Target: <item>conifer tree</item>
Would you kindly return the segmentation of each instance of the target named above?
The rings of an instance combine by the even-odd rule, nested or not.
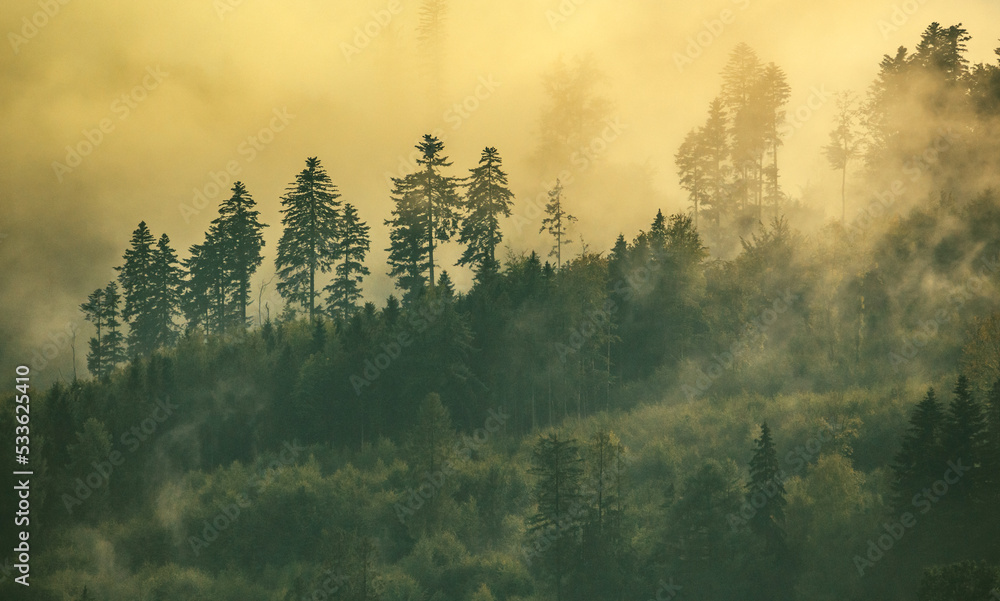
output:
[[[555,187],[548,192],[549,200],[544,209],[546,216],[543,220],[539,233],[545,232],[553,236],[555,240],[549,255],[557,258],[557,269],[561,267],[561,252],[563,244],[569,244],[573,240],[566,239],[568,224],[578,219],[566,212],[563,206],[563,187],[557,178]]]
[[[699,144],[706,194],[701,198],[702,205],[708,204],[710,213],[714,218],[717,228],[721,223],[722,214],[729,214],[732,210],[727,192],[728,188],[729,166],[727,159],[729,152],[729,142],[727,128],[727,115],[722,98],[716,97],[709,106],[708,118],[700,133]]]
[[[776,553],[784,549],[784,528],[786,499],[782,473],[778,461],[777,454],[768,425],[765,421],[761,426],[760,438],[755,441],[756,447],[750,462],[750,479],[747,492],[747,501],[757,508],[762,498],[765,502],[764,506],[758,509],[750,520],[751,529],[765,539],[767,553]]]
[[[103,295],[104,321],[104,331],[102,339],[102,366],[106,373],[110,373],[120,364],[127,360],[124,345],[124,337],[121,331],[120,310],[121,296],[118,290],[118,283],[112,279],[105,287]]]
[[[513,194],[508,187],[507,175],[502,169],[502,161],[496,147],[487,147],[481,154],[479,166],[470,170],[471,175],[466,182],[466,197],[464,203],[465,215],[461,229],[459,242],[467,246],[459,260],[458,265],[473,265],[477,273],[494,273],[500,269],[494,252],[502,240],[502,234],[499,224],[499,217],[510,217],[513,200]]]
[[[942,439],[944,456],[941,461],[956,461],[973,468],[972,472],[964,477],[955,487],[971,495],[982,491],[982,468],[987,462],[987,451],[988,437],[986,415],[981,404],[975,398],[971,390],[968,378],[963,374],[958,377],[953,393],[953,397],[944,420]],[[939,464],[938,471],[942,470]]]
[[[779,216],[780,201],[782,196],[779,183],[778,150],[782,144],[781,135],[781,126],[784,122],[786,113],[784,108],[788,101],[791,91],[784,71],[773,63],[768,63],[762,70],[760,80],[761,89],[759,94],[762,105],[761,109],[763,122],[763,136],[766,148],[771,156],[771,164],[765,169],[767,178],[765,195],[767,199],[775,209],[775,219]],[[758,213],[758,220],[762,220],[762,214]]]
[[[764,135],[758,99],[761,68],[759,59],[754,51],[745,43],[740,43],[731,52],[727,63],[722,72],[723,82],[722,97],[731,119],[729,131],[732,142],[731,149],[732,163],[736,173],[736,193],[740,201],[740,209],[746,210],[755,194],[759,177],[759,163],[764,147]]]
[[[97,334],[89,340],[89,351],[87,357],[88,370],[98,378],[102,377],[107,373],[106,362],[104,355],[105,318],[106,310],[105,290],[99,287],[89,295],[87,301],[80,306],[84,314],[84,319],[94,324]]]
[[[706,202],[709,190],[708,177],[705,171],[705,153],[703,148],[704,130],[700,128],[695,128],[688,132],[674,157],[678,172],[681,187],[687,190],[692,207],[694,219],[696,225],[703,206]]]
[[[170,246],[170,239],[163,233],[157,243],[150,277],[152,286],[150,308],[150,324],[154,347],[168,346],[175,341],[177,328],[174,319],[180,312],[180,298],[182,283],[182,273],[175,252]]]
[[[857,126],[858,112],[856,108],[856,102],[851,92],[841,92],[836,95],[836,108],[835,127],[830,133],[830,142],[822,149],[825,155],[833,169],[841,171],[842,213],[841,223],[846,225],[846,174],[850,162],[860,154],[860,141]]]
[[[226,266],[222,236],[217,225],[212,225],[206,235],[203,243],[194,245],[189,249],[190,256],[183,262],[186,278],[182,288],[181,299],[182,308],[189,328],[201,326],[208,332],[222,333],[227,322],[227,296],[230,282]]]
[[[553,547],[545,552],[545,556],[551,566],[556,585],[556,601],[562,601],[562,580],[569,568],[570,550],[577,541],[580,526],[577,513],[581,510],[581,482],[583,470],[578,446],[574,438],[562,439],[556,432],[539,438],[532,453],[532,467],[528,472],[537,478],[533,493],[538,508],[529,521],[529,531],[535,535],[537,540],[555,539]]]
[[[393,200],[396,204],[392,212],[393,218],[384,222],[391,228],[389,254],[390,276],[399,277],[399,286],[408,293],[408,298],[413,298],[425,284],[435,285],[435,250],[438,242],[448,241],[458,231],[460,201],[457,191],[458,179],[441,174],[441,169],[452,165],[442,153],[443,145],[435,136],[425,135],[416,148],[421,153],[416,162],[421,169],[403,178],[394,178]]]
[[[442,404],[440,396],[436,393],[429,393],[420,404],[417,419],[417,424],[411,444],[411,450],[414,462],[415,474],[419,479],[429,474],[436,478],[436,474],[443,468],[451,456],[455,435],[448,410]]]
[[[246,316],[250,293],[250,279],[263,260],[262,249],[265,244],[263,239],[262,230],[267,226],[259,221],[259,213],[256,209],[256,203],[242,182],[236,181],[232,189],[233,195],[219,206],[219,216],[212,223],[220,234],[223,270],[225,274],[226,294],[227,305],[232,305],[232,323],[241,328],[246,327]]]
[[[326,307],[331,317],[340,316],[345,320],[357,310],[357,303],[361,296],[361,287],[363,276],[370,275],[369,269],[365,266],[364,262],[370,247],[369,226],[359,218],[357,211],[353,205],[346,203],[343,208],[342,218],[338,228],[335,254],[338,261],[334,270],[334,279],[324,290],[328,293]]]
[[[909,427],[903,438],[900,450],[894,460],[896,505],[901,506],[909,505],[910,495],[933,482],[939,475],[942,451],[941,437],[943,428],[944,416],[933,388],[929,388],[925,396],[911,414]]]
[[[121,285],[124,302],[122,317],[130,326],[128,341],[130,355],[145,355],[154,350],[156,342],[156,332],[152,304],[154,300],[152,275],[156,258],[154,249],[155,239],[143,220],[132,234],[129,247],[123,255],[124,263],[115,269],[119,272],[118,279]]]
[[[310,320],[315,320],[317,311],[317,273],[328,273],[337,260],[342,258],[339,254],[338,242],[346,232],[340,228],[341,208],[340,194],[317,157],[306,159],[306,167],[298,174],[281,199],[283,231],[277,249],[276,269],[280,280],[276,287],[283,298],[307,310]],[[349,234],[354,236],[361,232],[357,230]]]
[[[988,437],[986,449],[987,457],[985,463],[986,471],[989,476],[993,501],[1000,501],[1000,378],[993,383],[987,394],[986,408]]]

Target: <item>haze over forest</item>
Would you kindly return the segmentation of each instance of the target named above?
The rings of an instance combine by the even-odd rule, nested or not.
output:
[[[11,52],[0,52],[0,165],[0,370],[19,378],[0,394],[0,432],[15,434],[14,474],[5,477],[0,539],[22,542],[0,555],[0,597],[25,600],[510,601],[838,600],[959,601],[1000,599],[1000,98],[1000,7],[995,2],[809,3],[744,0],[681,6],[571,0],[501,4],[391,0],[346,4],[217,0],[150,6],[115,1],[17,0],[0,18]]]

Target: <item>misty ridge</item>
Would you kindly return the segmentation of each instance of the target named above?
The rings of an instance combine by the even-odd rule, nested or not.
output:
[[[47,375],[33,391],[32,587],[17,583],[16,557],[0,550],[0,594],[11,599],[511,600],[852,599],[987,600],[1000,598],[1000,297],[1000,193],[995,189],[1000,147],[1000,62],[970,64],[965,26],[931,23],[912,44],[882,58],[872,83],[863,91],[812,89],[804,105],[790,106],[792,90],[779,59],[765,61],[748,43],[731,46],[714,95],[668,157],[686,206],[673,212],[651,205],[641,228],[604,232],[609,248],[586,241],[616,206],[649,206],[655,179],[647,166],[610,163],[605,156],[638,122],[621,119],[598,61],[587,54],[557,61],[544,78],[544,104],[529,157],[505,161],[505,147],[488,138],[453,159],[451,134],[503,85],[484,75],[437,129],[427,128],[390,171],[371,170],[389,202],[382,213],[346,191],[324,157],[308,156],[279,184],[249,184],[258,161],[241,152],[178,207],[186,223],[208,225],[184,251],[152,218],[135,226],[110,279],[93,280],[75,302],[87,326],[58,331],[25,363]],[[823,209],[829,190],[786,191],[787,141],[827,102],[834,107],[826,143],[813,149],[835,181],[835,219]],[[419,8],[420,79],[431,96],[445,88],[447,2],[428,0]],[[400,5],[391,1],[341,52],[353,62],[375,37],[391,36]],[[266,145],[303,113],[274,110],[254,139]],[[14,396],[3,396],[0,429],[14,433]],[[572,1],[547,20],[556,29],[582,5]],[[387,276],[393,288],[376,297],[371,281]],[[4,519],[3,540],[15,540],[14,526]]]

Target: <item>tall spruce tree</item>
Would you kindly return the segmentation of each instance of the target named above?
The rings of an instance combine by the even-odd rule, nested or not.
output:
[[[225,261],[225,250],[221,232],[216,225],[212,225],[206,235],[203,243],[194,245],[189,249],[190,256],[183,262],[186,276],[181,295],[181,303],[189,328],[202,326],[207,332],[221,333],[225,328],[227,321],[227,296],[230,282]]]
[[[964,497],[981,493],[983,486],[983,467],[988,464],[988,434],[986,416],[982,406],[974,396],[967,377],[963,374],[958,377],[953,393],[954,395],[945,417],[942,438],[944,459],[959,462],[972,468],[972,472],[965,476],[956,486]]]
[[[120,310],[121,296],[118,290],[118,283],[112,280],[105,286],[103,296],[103,308],[104,332],[102,338],[102,367],[106,373],[110,373],[120,364],[127,360],[124,344],[124,337],[121,331],[121,314]]]
[[[758,509],[750,520],[750,527],[755,533],[764,538],[766,551],[773,554],[784,550],[784,529],[786,500],[782,474],[770,429],[765,421],[761,426],[761,435],[755,442],[756,447],[750,462],[750,479],[747,492],[747,500],[755,509],[763,499],[764,506]]]
[[[393,178],[394,186],[392,197],[396,205],[392,212],[393,217],[384,223],[391,227],[389,254],[390,276],[399,278],[399,285],[411,299],[427,284],[433,287],[435,280],[435,250],[438,242],[448,241],[458,230],[460,219],[460,201],[457,191],[458,179],[441,174],[441,169],[452,165],[442,153],[444,144],[428,133],[416,147],[420,154],[417,160],[419,171],[401,178]]]
[[[121,285],[124,302],[122,317],[129,325],[128,345],[130,356],[146,355],[155,349],[157,338],[156,325],[153,316],[154,290],[151,275],[154,270],[155,258],[155,240],[144,220],[132,234],[129,247],[125,252],[123,257],[124,263],[115,269],[119,272],[118,279]]]
[[[680,180],[681,187],[687,191],[691,202],[695,225],[697,226],[699,216],[708,197],[709,191],[708,175],[705,171],[705,153],[703,145],[705,134],[703,128],[695,128],[688,132],[674,157]]]
[[[503,241],[498,218],[510,216],[514,197],[508,186],[507,175],[502,169],[502,160],[496,148],[488,146],[481,154],[479,166],[470,170],[471,174],[465,183],[467,188],[464,207],[466,213],[461,230],[459,242],[467,247],[459,260],[458,265],[473,265],[477,273],[497,273],[499,266],[495,254],[496,247]]]
[[[731,52],[727,63],[722,72],[723,81],[722,96],[725,106],[731,118],[730,123],[731,155],[736,177],[735,192],[740,201],[740,210],[747,210],[755,199],[758,186],[760,161],[764,148],[764,133],[758,96],[761,89],[759,83],[762,67],[756,54],[746,43],[740,43]]]
[[[910,417],[910,424],[902,440],[901,447],[894,460],[895,483],[895,506],[900,507],[909,505],[911,495],[932,483],[940,476],[942,461],[942,442],[941,438],[944,421],[944,415],[938,402],[933,388],[929,388],[925,396],[915,408]]]
[[[310,320],[314,320],[317,312],[317,273],[328,273],[340,256],[338,244],[344,230],[340,227],[341,209],[340,194],[317,157],[306,159],[306,167],[298,174],[281,199],[283,231],[277,249],[276,269],[280,280],[276,287],[283,298],[307,310]]]
[[[240,328],[246,327],[247,319],[247,307],[250,300],[250,284],[251,278],[263,261],[262,249],[264,245],[262,230],[266,225],[260,222],[255,202],[242,182],[236,181],[232,189],[233,195],[219,206],[219,216],[211,223],[216,226],[220,236],[223,269],[227,285],[226,304],[232,307],[232,323]]]
[[[986,471],[989,476],[989,484],[993,501],[1000,501],[1000,378],[993,383],[987,394],[986,410],[988,435],[987,446]]]
[[[774,217],[778,218],[782,195],[779,182],[778,150],[782,144],[781,133],[786,114],[785,108],[791,93],[784,71],[773,63],[768,63],[762,70],[760,80],[761,89],[759,93],[763,123],[763,135],[766,149],[771,158],[771,164],[764,169],[766,176],[765,197],[775,210]],[[758,214],[758,220],[762,220],[762,215]]]
[[[561,253],[563,245],[573,242],[566,238],[568,225],[578,219],[568,213],[563,206],[563,186],[558,178],[555,187],[548,192],[548,201],[544,209],[546,216],[542,221],[539,233],[545,232],[554,237],[554,243],[549,255],[557,258],[557,268],[561,268]]]
[[[581,508],[581,481],[583,474],[582,461],[576,440],[561,438],[556,432],[539,438],[532,453],[532,466],[529,471],[536,479],[533,495],[538,508],[529,520],[529,530],[539,541],[554,538],[553,548],[548,550],[544,556],[551,568],[555,581],[558,601],[563,601],[563,576],[570,570],[571,550],[577,545],[580,526],[577,514]]]
[[[158,347],[174,344],[178,328],[173,319],[180,314],[180,299],[182,284],[182,271],[178,263],[175,251],[171,248],[168,234],[162,234],[157,243],[151,272],[149,275],[151,282],[150,318],[154,345]]]
[[[101,378],[107,374],[106,361],[104,354],[104,341],[106,321],[105,322],[106,307],[105,290],[99,287],[89,295],[87,301],[80,306],[84,314],[84,319],[94,325],[97,334],[89,340],[89,351],[87,357],[88,370],[96,377]]]
[[[364,276],[371,274],[364,262],[370,248],[369,227],[365,222],[361,221],[357,211],[353,205],[346,203],[343,208],[342,216],[338,229],[335,254],[337,261],[332,282],[323,289],[327,292],[326,308],[331,317],[340,317],[346,320],[358,309],[357,304],[361,297],[361,286]]]
[[[706,193],[702,200],[703,210],[705,203],[709,205],[709,214],[714,218],[717,228],[721,225],[721,217],[732,212],[728,190],[729,165],[727,161],[729,153],[729,141],[727,129],[727,114],[722,98],[717,97],[709,105],[708,117],[701,131],[699,142]]]

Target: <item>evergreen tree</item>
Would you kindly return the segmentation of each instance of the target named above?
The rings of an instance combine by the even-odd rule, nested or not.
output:
[[[419,408],[416,427],[411,444],[411,450],[414,463],[414,473],[417,480],[428,475],[432,480],[438,478],[437,472],[441,471],[445,464],[451,457],[455,436],[449,413],[442,403],[438,393],[430,393],[422,401]]]
[[[399,286],[412,298],[428,283],[433,287],[435,280],[435,262],[434,253],[438,242],[448,241],[458,231],[460,202],[457,192],[458,179],[440,174],[441,168],[452,165],[442,153],[444,145],[434,136],[426,135],[416,147],[420,154],[417,163],[422,169],[403,178],[394,178],[393,200],[396,204],[392,212],[393,218],[384,222],[391,228],[389,254],[390,276],[399,278]]]
[[[162,234],[155,249],[154,260],[150,274],[152,299],[150,305],[150,317],[154,346],[159,347],[174,344],[177,327],[174,321],[175,316],[180,315],[180,299],[182,284],[182,271],[178,263],[175,251],[170,246],[170,240],[166,234]]]
[[[759,83],[762,67],[756,54],[746,43],[740,43],[731,52],[727,63],[722,72],[723,81],[722,98],[731,119],[729,131],[732,142],[731,149],[732,163],[736,173],[735,189],[742,210],[748,209],[758,190],[760,164],[765,145],[763,124],[759,95],[762,89]]]
[[[561,267],[561,252],[563,244],[569,244],[573,240],[566,239],[568,224],[577,220],[577,218],[567,213],[563,207],[563,187],[557,178],[555,187],[547,193],[549,198],[544,210],[547,216],[543,219],[539,233],[546,232],[554,237],[555,241],[549,255],[557,258],[557,269]]]
[[[427,75],[426,80],[430,87],[431,97],[436,100],[441,99],[444,76],[444,67],[447,63],[445,53],[446,49],[447,31],[448,0],[422,0],[418,13],[417,38],[423,60],[423,65]]]
[[[760,498],[764,500],[764,506],[758,509],[750,520],[750,527],[755,533],[764,538],[766,551],[770,554],[778,553],[784,549],[784,529],[786,500],[782,474],[778,461],[777,454],[768,424],[764,422],[761,426],[761,435],[755,442],[756,447],[750,462],[750,479],[747,492],[747,500],[754,508],[758,507]]]
[[[336,243],[336,254],[338,262],[334,270],[334,280],[324,289],[328,294],[326,304],[330,317],[339,316],[346,319],[357,310],[357,303],[361,296],[361,284],[364,276],[370,275],[369,269],[365,266],[364,261],[370,248],[369,226],[359,218],[357,211],[353,205],[346,203],[343,209],[342,219],[338,229],[338,237]]]
[[[697,128],[688,132],[674,157],[678,172],[681,187],[688,191],[689,197],[692,207],[694,220],[696,225],[703,207],[706,203],[709,191],[708,177],[704,170],[705,162],[705,154],[703,146],[704,132],[703,128]]]
[[[993,383],[988,393],[986,407],[988,438],[986,448],[985,470],[990,480],[989,484],[992,492],[992,500],[1000,502],[1000,378]]]
[[[118,279],[121,285],[124,302],[122,317],[130,326],[128,341],[130,355],[146,355],[156,348],[157,332],[153,307],[155,297],[152,276],[156,259],[154,247],[155,240],[145,222],[141,222],[133,233],[129,247],[123,255],[124,263],[115,269],[119,272]]]
[[[242,182],[236,181],[232,189],[233,195],[219,206],[219,216],[212,223],[218,230],[223,253],[222,262],[225,275],[227,304],[233,308],[232,315],[233,324],[245,329],[247,320],[246,313],[250,295],[250,282],[252,276],[263,261],[262,250],[264,243],[262,229],[267,226],[259,221],[259,211],[255,210],[256,203]]]
[[[281,199],[283,231],[277,249],[276,269],[280,280],[276,288],[284,299],[307,309],[310,321],[316,318],[317,306],[317,272],[328,273],[338,259],[351,266],[358,260],[356,256],[347,259],[341,253],[347,244],[355,254],[360,248],[360,238],[366,239],[367,227],[356,219],[356,212],[351,218],[355,222],[348,226],[346,210],[344,216],[344,222],[340,223],[340,194],[317,157],[306,159],[306,167],[298,174]],[[346,275],[337,274],[342,287],[346,281],[349,289],[340,290],[340,302],[351,293],[351,274],[359,272],[350,268]],[[351,242],[344,242],[343,237],[349,237]],[[365,257],[362,251],[360,262]]]
[[[528,472],[536,477],[534,496],[537,506],[536,512],[529,520],[529,532],[533,533],[538,541],[550,540],[554,538],[553,547],[544,551],[545,562],[551,566],[556,585],[556,601],[562,601],[563,577],[570,568],[570,551],[577,542],[580,527],[579,514],[582,508],[581,481],[583,473],[582,462],[575,439],[560,439],[559,434],[554,433],[539,438],[532,453],[532,466]]]
[[[117,285],[113,280],[104,288],[97,289],[90,294],[86,303],[81,305],[85,320],[94,324],[97,334],[88,341],[87,369],[97,378],[102,378],[110,374],[118,364],[124,360],[124,352],[122,346],[122,337],[119,331],[119,308],[120,296],[117,291]]]
[[[729,166],[727,162],[729,151],[729,142],[727,128],[727,115],[722,98],[716,97],[710,105],[708,117],[705,124],[700,130],[699,145],[706,192],[701,201],[704,210],[704,205],[708,203],[710,214],[714,217],[717,229],[720,225],[722,215],[731,213],[732,209],[727,192],[728,188]]]
[[[860,154],[860,141],[856,123],[858,116],[855,99],[850,92],[841,92],[836,95],[836,110],[835,127],[830,133],[830,142],[822,149],[832,168],[841,171],[842,181],[842,214],[841,223],[846,225],[846,174],[849,163]]]
[[[909,506],[911,495],[932,483],[940,474],[942,462],[942,445],[941,436],[943,428],[944,416],[933,388],[929,388],[925,396],[911,414],[909,427],[903,438],[900,450],[894,460],[896,507]]]
[[[600,598],[610,599],[621,598],[627,579],[627,542],[623,525],[625,474],[625,448],[613,432],[601,429],[592,436],[586,448],[585,472],[588,490],[593,491],[586,521],[583,528],[581,561],[579,565],[581,588]]]
[[[782,196],[779,183],[778,154],[778,149],[782,145],[780,125],[785,122],[785,108],[791,93],[784,71],[773,63],[768,63],[762,70],[760,81],[761,89],[759,95],[762,103],[763,133],[765,144],[771,156],[771,163],[766,169],[767,180],[766,187],[766,197],[775,210],[775,217],[779,216],[780,201]],[[757,219],[762,220],[760,212]]]
[[[124,337],[121,331],[120,311],[121,295],[118,291],[118,283],[112,279],[104,288],[103,301],[104,313],[103,317],[105,329],[102,340],[102,366],[108,374],[127,359],[124,346]]]
[[[103,340],[105,321],[105,292],[104,288],[98,288],[88,296],[88,300],[80,306],[84,314],[84,319],[94,324],[97,334],[89,340],[89,351],[87,357],[88,370],[96,377],[101,378],[108,372],[104,355],[104,344]]]
[[[212,225],[206,235],[203,243],[194,245],[189,249],[190,256],[183,263],[186,275],[181,294],[181,304],[189,328],[201,326],[208,332],[222,333],[227,322],[227,297],[230,283],[226,267],[224,241],[217,225]]]
[[[464,205],[465,213],[459,241],[466,246],[462,256],[459,260],[458,265],[473,265],[477,273],[494,273],[500,269],[494,252],[502,240],[502,235],[499,224],[499,217],[510,217],[514,194],[508,188],[507,175],[502,169],[502,161],[496,147],[487,147],[482,153],[478,167],[471,169],[471,175],[466,182],[467,191]]]
[[[988,463],[987,453],[988,437],[986,415],[981,404],[974,397],[967,377],[963,374],[958,377],[953,393],[953,397],[944,420],[942,435],[944,461],[950,460],[962,463],[973,468],[972,472],[965,476],[956,486],[959,491],[963,491],[967,494],[976,494],[982,491],[982,467]]]

